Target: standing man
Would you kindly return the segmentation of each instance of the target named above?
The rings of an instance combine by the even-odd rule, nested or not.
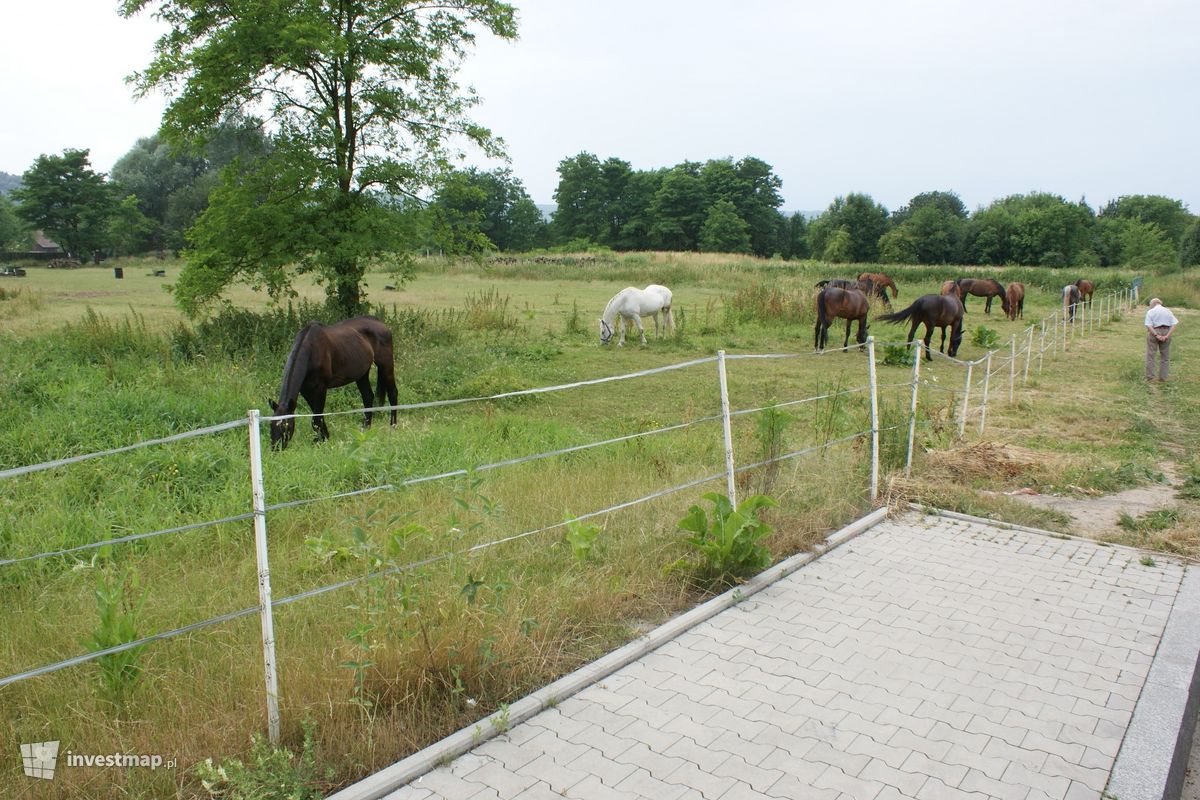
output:
[[[1145,316],[1145,326],[1148,332],[1145,361],[1146,377],[1148,381],[1155,379],[1155,366],[1156,354],[1161,359],[1158,368],[1158,380],[1166,382],[1168,376],[1170,353],[1170,338],[1178,322],[1173,313],[1163,305],[1159,298],[1154,298],[1149,301],[1149,308]]]

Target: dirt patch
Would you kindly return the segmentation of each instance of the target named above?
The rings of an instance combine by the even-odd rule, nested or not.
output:
[[[1169,482],[1165,484],[1155,484],[1126,490],[1112,494],[1090,497],[1082,497],[1039,494],[1028,489],[999,493],[1026,504],[1058,511],[1069,516],[1073,533],[1091,538],[1101,538],[1120,535],[1125,531],[1119,524],[1122,512],[1136,519],[1150,512],[1170,507],[1175,505],[1178,480],[1172,464],[1164,463],[1158,466]]]

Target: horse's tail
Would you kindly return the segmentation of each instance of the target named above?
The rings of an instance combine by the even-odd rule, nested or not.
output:
[[[888,314],[877,316],[875,320],[897,324],[906,320],[912,316],[916,309],[918,303],[916,301],[908,307],[900,311]]]
[[[829,324],[825,305],[825,301],[827,289],[822,289],[816,298],[817,316],[817,321],[814,334],[814,349],[820,349],[821,343],[821,334],[827,328]]]

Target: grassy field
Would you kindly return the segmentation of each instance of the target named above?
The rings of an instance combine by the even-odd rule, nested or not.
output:
[[[696,602],[705,592],[678,563],[690,556],[675,525],[703,491],[723,490],[719,481],[590,520],[600,528],[590,550],[578,546],[588,531],[556,529],[466,556],[470,548],[717,473],[723,463],[719,424],[704,422],[682,430],[442,481],[270,513],[273,589],[276,598],[449,553],[461,555],[279,607],[275,619],[286,743],[297,748],[310,721],[320,767],[311,778],[321,790],[343,785],[489,713]],[[715,353],[798,353],[797,359],[730,362],[731,403],[739,410],[865,386],[867,360],[859,353],[812,354],[811,283],[859,269],[728,257],[640,253],[516,263],[426,262],[400,291],[385,271],[368,275],[369,296],[394,324],[401,402],[467,397],[618,374],[695,359]],[[284,357],[302,315],[271,325],[226,312],[220,325],[185,323],[164,291],[179,264],[126,261],[122,281],[108,268],[43,271],[1,285],[0,314],[0,469],[107,448],[242,417],[277,394]],[[1002,494],[1016,488],[1083,494],[1157,480],[1167,461],[1184,477],[1183,495],[1200,493],[1198,388],[1190,327],[1200,315],[1177,307],[1183,323],[1174,354],[1175,382],[1147,387],[1141,377],[1141,314],[1128,315],[1049,359],[1010,406],[1006,382],[989,407],[987,433],[956,442],[954,418],[962,367],[939,360],[926,369],[915,477],[901,477],[910,367],[880,367],[885,491],[892,500],[910,499],[1059,530],[1067,520]],[[154,752],[179,761],[175,771],[69,769],[50,785],[30,787],[11,746],[1,764],[0,795],[50,797],[205,796],[192,764],[244,754],[264,720],[258,622],[254,615],[151,646],[131,666],[84,664],[0,689],[0,721],[10,743],[59,739],[76,752]],[[715,366],[710,363],[637,380],[533,397],[404,413],[398,426],[360,430],[357,416],[331,418],[332,441],[314,445],[301,424],[291,449],[266,455],[268,503],[321,497],[701,419],[719,411]],[[7,675],[95,648],[124,619],[144,635],[256,605],[257,589],[250,523],[241,521],[131,544],[0,566],[0,592],[9,615],[0,633],[0,674]],[[245,429],[10,479],[0,497],[0,558],[10,559],[247,511]],[[740,492],[764,491],[778,498],[769,546],[776,558],[800,551],[867,508],[868,445],[861,439],[740,476]],[[870,423],[862,392],[787,408],[772,434],[760,414],[738,417],[733,434],[740,465],[864,430]],[[625,284],[667,283],[675,292],[678,336],[617,349],[597,345],[596,319],[608,298]],[[1065,275],[1041,268],[975,272],[1027,283],[1026,321],[1010,322],[972,298],[960,358],[978,358],[975,330],[988,326],[1004,341],[1054,310]],[[1183,497],[1163,526],[1132,529],[1126,543],[1195,557],[1199,553],[1193,500]],[[890,267],[901,288],[897,308],[966,270]],[[1167,303],[1193,303],[1193,276],[1148,277],[1143,297],[1160,289]],[[330,411],[354,409],[360,400],[352,387],[331,394]],[[231,296],[234,307],[263,309],[264,298],[244,288]],[[903,340],[904,328],[872,324],[880,341]],[[1105,270],[1097,294],[1133,277]],[[320,299],[320,287],[304,286],[294,302]],[[1021,456],[997,460],[986,445]]]

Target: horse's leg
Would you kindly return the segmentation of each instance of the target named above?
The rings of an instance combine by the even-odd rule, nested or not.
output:
[[[390,348],[385,357],[376,363],[377,371],[377,396],[381,399],[386,396],[389,404],[394,407],[398,404],[398,393],[395,381],[393,357]],[[397,410],[393,407],[390,412],[390,425],[395,426],[397,422]]]
[[[644,328],[640,316],[635,316],[634,321],[637,327],[639,333],[641,346],[647,345]]]
[[[619,347],[623,347],[626,335],[628,320],[623,316],[617,316],[617,322],[620,329],[619,339],[617,345]]]
[[[924,339],[925,357],[927,361],[932,361],[931,350],[931,343],[933,332],[933,325],[929,323],[926,323],[926,331]]]
[[[986,299],[985,308],[985,314],[990,314],[990,309],[992,302],[993,297],[989,294]]]
[[[369,369],[356,383],[361,395],[363,403],[363,407],[368,410],[364,411],[365,417],[363,427],[368,429],[371,424],[373,412],[369,410],[374,404],[374,397],[370,383]]]
[[[844,349],[848,348],[848,342],[851,330],[852,320],[847,317],[846,326],[846,330],[843,348]]]
[[[947,326],[941,326],[941,339],[939,348],[939,352],[945,352],[945,348],[947,333]]]
[[[319,442],[331,438],[323,417],[326,395],[326,389],[317,389],[310,392],[304,392],[303,394],[313,413],[312,426]]]

